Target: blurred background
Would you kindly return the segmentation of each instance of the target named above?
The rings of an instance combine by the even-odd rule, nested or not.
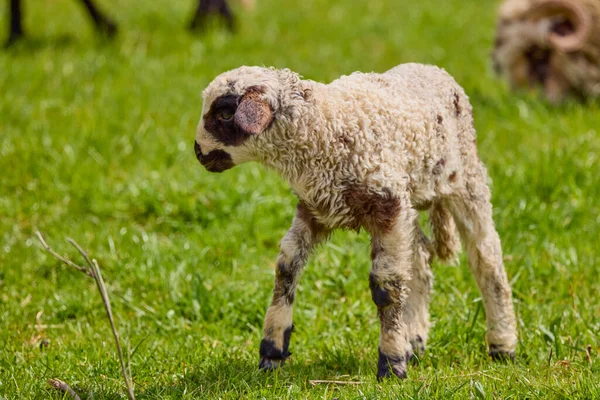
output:
[[[204,87],[219,73],[245,64],[290,68],[307,78],[326,82],[356,70],[381,72],[406,61],[443,66],[465,89],[473,104],[481,159],[488,165],[497,225],[504,247],[506,268],[513,285],[521,342],[516,365],[492,365],[486,355],[484,317],[478,292],[463,259],[459,267],[435,265],[436,280],[431,312],[434,324],[427,354],[402,385],[403,392],[433,397],[464,396],[570,397],[593,398],[598,392],[600,329],[598,246],[600,216],[599,103],[550,105],[531,92],[510,93],[505,83],[493,75],[490,61],[498,1],[425,0],[418,2],[379,0],[286,2],[258,0],[252,9],[230,1],[237,23],[233,34],[218,20],[197,34],[187,29],[197,4],[192,1],[98,0],[97,5],[118,24],[118,33],[112,40],[97,34],[83,6],[76,0],[23,1],[23,27],[27,37],[0,53],[0,398],[50,397],[45,380],[54,376],[66,380],[90,396],[116,398],[123,392],[110,335],[93,281],[66,268],[42,250],[34,235],[38,229],[59,253],[78,259],[64,238],[73,237],[98,260],[103,269],[132,368],[137,393],[143,398],[279,398],[397,396],[398,383],[375,383],[377,316],[368,291],[369,236],[339,231],[312,259],[298,288],[291,362],[274,375],[257,373],[262,318],[270,299],[278,242],[289,227],[297,199],[274,173],[256,164],[243,165],[222,174],[209,174],[197,162],[192,148]],[[308,381],[349,375],[366,383],[359,388],[312,387]],[[0,2],[0,41],[8,39],[9,1]]]

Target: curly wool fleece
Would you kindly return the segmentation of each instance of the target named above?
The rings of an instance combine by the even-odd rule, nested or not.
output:
[[[197,140],[205,154],[218,148],[230,154],[235,164],[250,161],[259,161],[279,171],[295,192],[315,213],[316,217],[324,226],[357,228],[360,224],[344,196],[348,189],[358,185],[373,195],[384,197],[409,189],[412,205],[421,208],[439,195],[446,195],[461,184],[465,162],[478,164],[470,105],[463,91],[448,74],[439,68],[407,63],[382,74],[355,73],[341,78],[328,85],[301,79],[297,74],[287,70],[278,70],[255,67],[243,67],[222,74],[205,90],[203,116],[208,112],[207,108],[217,97],[233,93],[242,95],[248,87],[260,86],[262,99],[273,109],[274,121],[271,127],[258,135],[251,137],[240,146],[223,146],[199,125]]]

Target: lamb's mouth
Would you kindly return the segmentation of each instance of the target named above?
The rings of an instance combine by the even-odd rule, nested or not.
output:
[[[196,141],[194,145],[195,153],[197,158],[204,167],[210,172],[222,172],[233,167],[234,165],[233,161],[229,153],[219,149],[211,151],[207,154],[203,155],[199,144]]]

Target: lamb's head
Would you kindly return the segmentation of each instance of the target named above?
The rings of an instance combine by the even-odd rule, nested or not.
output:
[[[195,143],[196,156],[202,165],[211,172],[221,172],[245,162],[254,161],[260,158],[260,140],[270,133],[276,119],[285,118],[290,82],[300,82],[298,75],[286,70],[245,66],[224,73],[215,78],[203,92],[203,103],[202,116],[198,125]]]

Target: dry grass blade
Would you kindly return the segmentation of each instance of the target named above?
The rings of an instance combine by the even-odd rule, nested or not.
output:
[[[68,395],[74,400],[80,400],[80,398],[74,390],[66,383],[65,382],[58,379],[49,379],[47,383],[53,387],[53,388],[61,391]]]
[[[103,301],[115,340],[122,371],[122,374],[125,381],[128,393],[128,397],[132,400],[135,399],[130,375],[128,374],[124,359],[119,335],[115,325],[109,298],[97,261],[94,259],[92,262],[92,266],[96,283],[102,297]]]
[[[105,310],[109,320],[115,341],[123,377],[126,385],[128,398],[131,400],[135,400],[132,381],[125,364],[120,338],[115,324],[109,297],[105,284],[103,280],[99,266],[95,259],[90,259],[88,255],[76,241],[70,238],[67,239],[69,243],[75,247],[85,260],[89,268],[82,267],[59,255],[46,243],[40,232],[35,233],[45,249],[62,262],[73,267],[82,272],[94,278],[97,287],[102,298]],[[56,382],[64,382],[56,380],[52,380]]]
[[[357,381],[348,381],[328,380],[309,380],[310,383],[313,387],[319,384],[324,384],[345,385],[359,385],[364,383],[365,382]]]

